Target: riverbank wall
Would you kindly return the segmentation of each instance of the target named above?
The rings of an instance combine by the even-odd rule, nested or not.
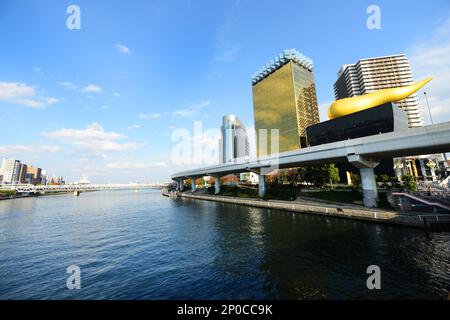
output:
[[[362,207],[339,205],[324,204],[318,202],[310,201],[303,203],[300,201],[288,201],[268,200],[241,198],[224,196],[202,195],[187,193],[174,192],[166,195],[174,198],[179,197],[188,199],[210,201],[239,205],[270,209],[325,216],[388,224],[399,225],[411,227],[429,229],[429,224],[426,220],[430,218],[430,214],[407,213],[403,213],[392,211],[377,209],[369,209]]]
[[[46,197],[50,196],[65,195],[71,194],[74,192],[69,192],[65,191],[63,192],[54,192],[30,194],[18,195],[4,196],[0,196],[0,201],[5,200],[11,200],[18,199],[31,198]]]

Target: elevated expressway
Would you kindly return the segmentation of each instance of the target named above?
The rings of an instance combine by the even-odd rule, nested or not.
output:
[[[351,139],[297,150],[252,160],[243,161],[238,158],[235,162],[184,171],[172,175],[172,179],[176,181],[178,190],[183,190],[183,179],[191,179],[192,181],[203,176],[215,176],[215,183],[216,193],[220,192],[220,177],[233,173],[254,172],[259,175],[259,196],[263,197],[266,190],[265,175],[277,168],[290,168],[313,164],[328,163],[348,162],[359,168],[364,198],[364,206],[369,207],[376,207],[378,195],[374,172],[374,169],[381,159],[450,152],[450,122],[409,129],[404,131],[387,133],[355,139]],[[196,188],[195,183],[191,183],[193,192]]]

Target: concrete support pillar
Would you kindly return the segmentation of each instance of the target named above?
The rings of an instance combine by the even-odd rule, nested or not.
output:
[[[259,185],[259,190],[258,194],[260,198],[263,198],[265,196],[266,192],[266,184],[265,175],[259,174],[258,173]]]
[[[359,155],[348,155],[348,161],[358,168],[359,168],[360,172],[361,184],[362,185],[364,200],[363,198],[364,206],[370,208],[377,207],[378,195],[377,186],[375,178],[374,169],[379,163],[375,160],[363,157]]]
[[[177,191],[181,192],[183,189],[183,179],[178,179],[176,180],[177,186]]]
[[[194,192],[196,191],[196,184],[195,182],[196,178],[194,177],[192,178],[191,179],[191,191]]]
[[[215,194],[219,194],[220,192],[220,176],[214,176],[215,180]]]
[[[363,201],[365,206],[371,208],[377,207],[377,201],[379,200],[378,196],[376,180],[375,179],[374,168],[367,167],[369,168],[360,168],[361,183],[363,191],[364,199]]]
[[[179,190],[180,192],[184,191],[184,181],[185,180],[181,179],[179,181]]]

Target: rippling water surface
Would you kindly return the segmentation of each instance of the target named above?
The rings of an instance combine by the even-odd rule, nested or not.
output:
[[[284,212],[198,201],[168,199],[153,191],[135,193],[128,191],[84,193],[79,197],[68,195],[0,201],[0,299],[356,299],[402,298],[446,299],[450,286],[450,233],[436,233],[429,237],[421,230],[338,219],[295,214]],[[382,290],[369,291],[366,286],[366,268],[370,265],[379,265],[382,273]],[[81,290],[68,290],[66,286],[66,267],[77,264],[81,269]]]

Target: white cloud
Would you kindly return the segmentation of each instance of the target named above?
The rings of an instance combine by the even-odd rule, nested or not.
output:
[[[128,130],[133,130],[141,128],[141,126],[136,124],[128,126],[125,128]]]
[[[99,86],[94,84],[90,84],[86,86],[83,89],[84,92],[93,93],[98,93],[102,91],[102,88]]]
[[[75,140],[87,140],[91,139],[100,140],[113,140],[124,139],[125,137],[124,135],[112,132],[105,131],[103,127],[97,122],[93,122],[84,129],[66,129],[64,128],[56,131],[50,132],[44,132],[43,134],[45,137],[64,140],[70,141]]]
[[[92,152],[104,152],[111,151],[122,152],[131,150],[135,150],[141,147],[142,144],[134,142],[126,142],[120,143],[115,141],[107,140],[80,140],[76,141],[73,141],[72,144],[79,147],[84,150]]]
[[[121,162],[115,162],[109,163],[105,166],[109,169],[123,169],[121,170],[128,169],[146,169],[158,167],[167,167],[166,163],[162,161],[152,163],[134,162],[128,161],[125,161]]]
[[[33,71],[37,73],[41,73],[45,70],[43,68],[39,67],[35,67],[34,66]]]
[[[415,79],[418,80],[431,76],[434,78],[421,92],[426,91],[428,98],[432,115],[434,122],[443,122],[450,121],[450,94],[448,82],[450,78],[450,18],[434,31],[432,35],[423,40],[419,41],[408,49],[407,52]],[[421,104],[425,121],[428,122],[429,114],[426,102],[423,94],[419,94]]]
[[[45,102],[49,105],[52,105],[57,103],[61,101],[60,100],[56,98],[50,97],[46,98],[43,98]]]
[[[173,111],[173,116],[182,117],[186,117],[192,115],[192,112],[190,110],[186,109],[181,109],[179,110],[178,110],[174,112]]]
[[[158,167],[167,167],[167,163],[163,161],[158,161],[160,162],[155,162],[153,165],[153,166]]]
[[[93,122],[84,129],[68,129],[64,128],[56,131],[42,133],[42,135],[48,138],[60,140],[61,142],[78,147],[82,150],[95,153],[99,153],[111,151],[124,151],[139,149],[143,144],[135,142],[131,142],[127,141],[123,142],[119,142],[118,140],[123,140],[127,138],[125,135],[113,132],[107,132],[99,123]]]
[[[160,118],[161,114],[160,113],[144,114],[143,115],[142,113],[138,115],[138,118],[143,119],[156,119]]]
[[[0,100],[7,100],[14,99],[20,97],[32,97],[36,95],[35,90],[34,88],[23,83],[5,82],[0,82]]]
[[[59,82],[58,84],[68,89],[75,90],[78,88],[77,85],[76,85],[72,82]]]
[[[210,100],[206,100],[196,105],[194,105],[188,108],[182,109],[177,110],[172,113],[174,115],[172,116],[181,117],[186,117],[190,116],[206,107],[210,105],[211,101]]]
[[[41,108],[45,107],[45,103],[42,101],[37,100],[33,99],[19,99],[14,101],[16,102],[16,103],[21,105],[33,108]]]
[[[234,61],[236,56],[240,49],[240,46],[234,46],[234,47],[222,50],[215,56],[215,60],[221,62],[230,62]]]
[[[143,163],[131,162],[112,162],[114,163],[109,163],[105,166],[109,169],[143,169],[147,167],[147,165]]]
[[[117,45],[116,43],[116,47],[119,51],[120,52],[124,54],[129,54],[131,53],[129,48],[124,45],[118,43]]]
[[[36,92],[35,88],[24,83],[12,82],[0,82],[0,101],[5,101],[16,104],[33,108],[41,108],[58,103],[60,100],[52,97],[39,97]]]
[[[328,108],[332,103],[334,101],[331,101],[326,103],[318,105],[319,113],[320,120],[321,122],[329,120],[328,115]]]
[[[0,155],[10,155],[12,156],[21,153],[34,153],[32,154],[41,153],[55,153],[60,151],[60,148],[56,146],[44,145],[8,145],[6,146],[1,146],[0,149]]]

